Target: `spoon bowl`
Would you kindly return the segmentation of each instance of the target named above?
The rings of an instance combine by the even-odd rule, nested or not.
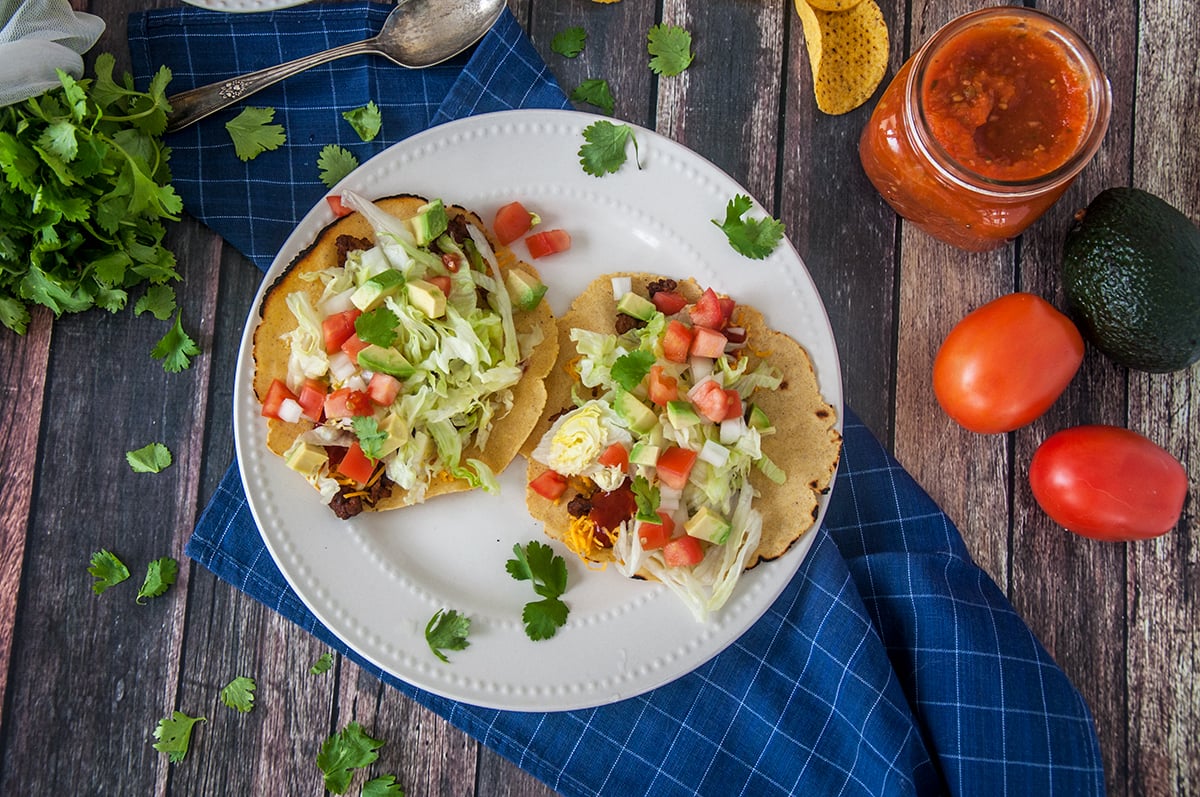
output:
[[[346,44],[278,65],[185,91],[167,98],[171,106],[166,133],[175,132],[284,79],[318,65],[351,55],[368,54],[382,55],[397,65],[412,69],[421,69],[439,64],[459,54],[480,40],[495,23],[504,9],[506,0],[401,0],[389,14],[377,35],[365,40]]]

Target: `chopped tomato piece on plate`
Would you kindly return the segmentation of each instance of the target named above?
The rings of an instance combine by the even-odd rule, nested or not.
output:
[[[326,354],[336,353],[350,336],[355,334],[355,322],[361,314],[360,310],[356,308],[331,315],[323,320],[322,325]]]
[[[656,463],[657,474],[661,482],[669,487],[680,490],[684,488],[697,457],[697,452],[682,448],[673,446],[668,448],[660,454]]]
[[[424,278],[429,282],[439,288],[445,296],[449,297],[452,285],[451,277],[444,275],[434,275]]]
[[[711,288],[707,288],[688,311],[694,326],[705,327],[716,330],[722,328],[726,319],[719,298]]]
[[[539,495],[548,500],[555,501],[561,497],[567,488],[567,478],[553,470],[547,470],[533,479],[529,484],[529,488]]]
[[[726,414],[723,420],[728,420],[740,417],[744,414],[743,403],[740,395],[736,389],[725,389],[726,403]]]
[[[678,380],[674,377],[664,375],[664,368],[660,365],[655,365],[650,368],[648,388],[648,396],[651,402],[664,407],[669,401],[678,400]]]
[[[525,239],[531,256],[537,258],[564,251],[571,247],[571,236],[563,229],[553,229],[532,234]]]
[[[392,404],[402,387],[401,381],[389,374],[378,372],[371,377],[367,392],[373,402],[381,406],[388,406]]]
[[[297,400],[301,407],[304,415],[314,422],[320,423],[325,398],[327,391],[325,384],[315,379],[307,379],[302,387]]]
[[[657,291],[651,296],[651,300],[658,311],[669,316],[679,312],[686,306],[687,301],[681,294],[676,291]]]
[[[718,423],[728,417],[729,405],[729,400],[725,390],[715,380],[709,379],[698,384],[689,394],[689,399],[699,414],[713,423]]]
[[[501,207],[497,212],[493,227],[496,236],[501,244],[507,245],[524,235],[531,228],[533,217],[520,201],[515,201]]]
[[[264,399],[261,414],[265,417],[280,419],[280,407],[285,400],[297,401],[297,397],[282,380],[275,379],[271,384]]]
[[[361,339],[356,332],[345,340],[339,348],[346,353],[355,364],[357,364],[357,357],[358,353],[371,344],[369,344]]]
[[[365,455],[358,441],[354,441],[350,446],[337,466],[337,470],[345,476],[365,485],[370,479],[374,470],[374,462]]]
[[[663,547],[671,540],[675,527],[674,520],[668,512],[658,511],[660,522],[656,523],[641,521],[636,529],[643,550],[655,550]]]
[[[348,215],[354,211],[347,207],[342,201],[340,195],[329,195],[326,198],[328,204],[335,216],[339,218]]]
[[[671,362],[680,363],[687,362],[692,340],[692,329],[676,319],[672,319],[668,323],[662,339],[663,353],[665,359]]]
[[[722,333],[704,326],[697,326],[693,331],[693,338],[689,353],[694,356],[710,358],[714,359],[721,356],[724,352],[727,339]]]
[[[671,540],[664,545],[663,552],[664,562],[670,567],[690,566],[695,565],[702,561],[704,557],[703,547],[698,539],[687,535],[684,535]]]
[[[626,469],[629,463],[628,452],[622,443],[613,443],[601,453],[597,461],[601,466],[608,467],[616,467],[622,470]]]
[[[331,419],[370,415],[374,414],[374,405],[367,393],[347,388],[342,388],[327,395],[324,402],[324,411],[327,418]]]

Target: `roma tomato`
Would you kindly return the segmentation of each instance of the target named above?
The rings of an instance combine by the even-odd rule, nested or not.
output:
[[[501,244],[508,245],[526,233],[531,227],[535,217],[517,200],[501,207],[497,212],[494,223],[493,228],[497,238]]]
[[[571,245],[571,236],[563,229],[552,229],[530,235],[525,240],[532,258],[540,258],[552,254],[568,250]]]
[[[937,400],[947,414],[966,429],[981,433],[1008,432],[1026,425],[1044,413],[1062,393],[1080,367],[1084,352],[1084,340],[1071,320],[1040,297],[1027,293],[1012,293],[993,300],[967,315],[951,330],[937,354],[933,366],[933,387]]]
[[[1069,428],[1055,433],[1042,443],[1031,460],[1029,478],[1033,494],[1041,507],[1054,521],[1077,534],[1104,541],[1125,541],[1145,539],[1162,535],[1177,525],[1188,490],[1188,477],[1182,465],[1168,452],[1137,432],[1114,426],[1091,425]]]

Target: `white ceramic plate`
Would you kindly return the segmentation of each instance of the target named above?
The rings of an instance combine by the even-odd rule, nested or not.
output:
[[[514,581],[504,569],[514,544],[547,539],[524,509],[524,460],[519,456],[501,476],[502,494],[464,493],[436,498],[423,505],[341,521],[320,503],[314,490],[265,447],[266,426],[253,393],[252,338],[264,290],[334,217],[323,200],[307,214],[276,257],[250,314],[239,353],[234,402],[236,448],[249,503],[270,552],[292,587],[318,618],[351,647],[384,670],[428,691],[477,705],[515,710],[562,710],[606,704],[647,691],[687,673],[724,649],[760,617],[791,579],[815,537],[811,531],[781,559],[747,572],[727,605],[705,625],[695,621],[682,602],[660,585],[624,580],[615,571],[593,572],[559,546],[568,562],[568,622],[551,641],[531,642],[520,621],[523,604],[535,598],[529,583]],[[735,253],[710,219],[722,217],[729,198],[747,192],[709,162],[667,138],[636,127],[641,169],[631,159],[618,173],[598,179],[583,172],[577,159],[584,127],[601,117],[576,112],[531,110],[482,115],[434,128],[389,148],[349,175],[341,185],[371,198],[410,192],[471,208],[488,221],[504,203],[518,198],[542,215],[544,229],[563,227],[572,233],[572,249],[537,262],[558,315],[595,275],[623,269],[693,277],[765,312],[767,320],[805,345],[812,355],[824,397],[839,409],[843,399],[836,349],[824,307],[804,265],[788,243],[764,261],[751,261]],[[453,608],[472,617],[469,649],[451,653],[450,665],[435,659],[423,638],[426,622],[439,608]],[[513,248],[524,259],[528,252],[520,241]]]
[[[310,0],[183,0],[189,4],[216,11],[242,13],[266,11],[280,9],[298,5],[308,2]]]

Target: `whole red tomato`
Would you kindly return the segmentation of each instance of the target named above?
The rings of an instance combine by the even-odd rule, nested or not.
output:
[[[1182,465],[1168,452],[1140,434],[1120,427],[1090,424],[1062,430],[1047,438],[1036,451],[1030,464],[1029,479],[1034,496],[1047,515],[1069,530],[1084,536],[1106,541],[1125,541],[1145,539],[1162,535],[1177,525],[1188,490],[1188,477]]]
[[[953,328],[938,351],[933,366],[933,387],[937,400],[947,414],[966,429],[981,433],[1007,432],[1026,425],[1044,413],[1062,393],[1080,367],[1084,352],[1084,340],[1071,320],[1039,296],[1027,293],[1014,293],[1000,297],[971,312]]]

